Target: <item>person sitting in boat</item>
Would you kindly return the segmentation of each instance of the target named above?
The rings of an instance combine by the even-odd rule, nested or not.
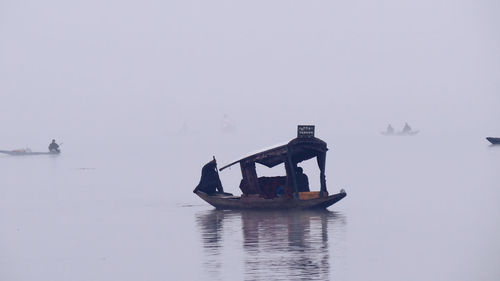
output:
[[[197,191],[201,191],[209,195],[213,195],[217,193],[221,193],[225,194],[217,171],[217,167],[216,160],[214,159],[203,166],[202,171],[201,178],[199,183],[193,191],[195,194]]]
[[[54,138],[51,143],[50,143],[48,148],[50,152],[57,153],[59,153],[60,152],[59,147],[59,145],[55,142]]]
[[[298,191],[301,192],[309,192],[309,184],[307,175],[303,173],[303,168],[301,167],[297,167],[297,171],[296,176]]]
[[[411,127],[409,126],[407,122],[405,122],[405,125],[402,131],[404,133],[408,133],[412,131]]]
[[[390,123],[387,128],[387,129],[386,133],[389,134],[393,134],[394,133],[394,129]]]

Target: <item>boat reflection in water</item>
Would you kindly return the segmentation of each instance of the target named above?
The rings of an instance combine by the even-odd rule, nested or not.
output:
[[[209,279],[218,280],[240,279],[251,280],[326,280],[332,279],[331,267],[335,260],[335,256],[342,256],[344,251],[343,244],[346,221],[345,217],[339,213],[326,210],[294,211],[233,211],[211,210],[197,214],[197,223],[202,236],[202,241],[204,249],[204,267]]]

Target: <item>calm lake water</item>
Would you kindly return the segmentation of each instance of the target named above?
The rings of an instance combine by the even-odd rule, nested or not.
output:
[[[329,144],[327,164],[327,182],[330,193],[345,188],[347,197],[326,210],[297,212],[217,211],[193,194],[192,190],[199,180],[202,165],[216,155],[221,166],[245,153],[274,142],[246,141],[244,137],[232,136],[222,141],[214,140],[199,144],[199,138],[187,135],[164,140],[130,141],[127,145],[66,143],[60,156],[0,157],[0,280],[83,280],[418,280],[500,280],[500,146],[490,146],[482,136],[448,137],[429,136],[422,133],[414,137],[350,136],[317,135]],[[226,191],[238,194],[239,166],[220,173]],[[313,187],[319,185],[312,161],[303,165]],[[148,147],[139,153],[123,153],[127,147]],[[279,166],[273,172],[282,173]]]

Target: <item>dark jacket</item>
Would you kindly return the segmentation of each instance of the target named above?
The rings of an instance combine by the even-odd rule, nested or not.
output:
[[[217,166],[215,160],[210,161],[210,162],[203,166],[202,171],[201,178],[199,183],[193,191],[195,194],[198,190],[210,195],[216,193],[217,191],[223,193],[223,189],[217,170]]]
[[[306,174],[302,173],[299,173],[298,172],[296,180],[297,178],[298,191],[301,192],[308,192],[310,191],[309,186],[308,178]]]
[[[59,145],[57,143],[53,142],[51,144],[50,142],[49,148],[48,146],[49,151],[59,151]]]

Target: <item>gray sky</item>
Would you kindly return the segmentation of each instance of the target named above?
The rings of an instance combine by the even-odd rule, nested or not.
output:
[[[20,139],[61,137],[88,138],[99,136],[164,136],[178,131],[185,122],[190,130],[218,129],[223,115],[227,114],[240,130],[270,132],[283,127],[288,131],[298,123],[311,123],[342,133],[379,133],[390,122],[398,129],[407,121],[415,128],[427,133],[457,133],[485,135],[500,135],[498,106],[500,102],[500,35],[498,31],[500,6],[499,1],[453,1],[449,0],[399,1],[77,1],[19,1],[1,0],[0,5],[0,116],[6,142]]]
[[[221,166],[250,151],[295,137],[296,124],[316,124],[316,135],[328,142],[327,179],[330,193],[345,188],[349,196],[330,209],[346,216],[329,231],[329,262],[334,280],[433,280],[499,280],[499,225],[498,147],[489,147],[484,136],[500,136],[500,0],[380,0],[376,1],[298,0],[145,0],[137,1],[119,0],[0,0],[0,150],[27,147],[45,151],[52,137],[65,144],[59,157],[0,157],[0,279],[15,280],[75,280],[198,280],[206,277],[203,266],[215,256],[203,254],[203,226],[219,218],[199,211],[212,209],[193,194],[202,166],[215,155]],[[215,266],[231,280],[261,255],[269,261],[268,246],[261,253],[245,246],[239,227],[256,221],[238,215],[226,218],[220,266]],[[379,134],[390,123],[399,131],[407,120],[420,134],[414,138],[384,138]],[[239,195],[240,171],[237,165],[220,173],[225,190]],[[320,189],[315,159],[302,164],[310,179],[312,190]],[[261,265],[267,273],[280,274],[281,259]],[[286,227],[271,227],[267,237],[290,237]],[[297,220],[309,235],[309,226],[322,225],[316,217]],[[224,114],[237,130],[234,134],[221,131]],[[304,253],[292,243],[287,243],[283,257]],[[274,175],[284,175],[283,165],[273,170]]]

